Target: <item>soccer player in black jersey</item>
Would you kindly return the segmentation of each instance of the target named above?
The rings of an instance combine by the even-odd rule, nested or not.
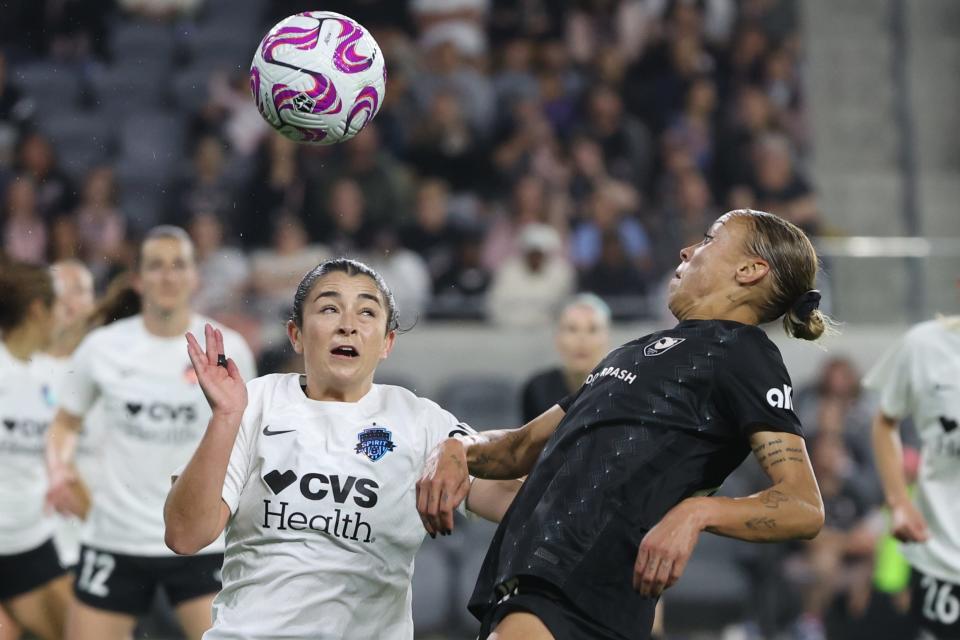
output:
[[[702,531],[752,541],[773,541],[815,537],[823,523],[823,506],[792,400],[791,380],[777,348],[757,325],[782,317],[788,334],[813,341],[824,332],[828,319],[818,310],[819,294],[813,289],[818,265],[815,251],[803,231],[773,214],[738,209],[719,218],[699,244],[684,248],[667,303],[680,324],[615,348],[592,372],[581,389],[520,429],[486,432],[465,439],[444,441],[433,453],[418,484],[418,509],[429,533],[451,531],[452,512],[469,488],[468,476],[505,479],[529,475],[492,540],[468,608],[482,621],[481,638],[500,640],[639,639],[649,636],[655,604],[661,592],[679,579]],[[739,499],[711,495],[752,450],[771,481],[769,489]]]

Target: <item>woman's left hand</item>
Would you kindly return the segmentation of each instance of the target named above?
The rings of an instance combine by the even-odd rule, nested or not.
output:
[[[664,590],[676,583],[682,574],[698,540],[699,535],[702,529],[696,516],[695,499],[687,499],[670,510],[644,537],[640,544],[633,574],[633,588],[645,597],[659,597]]]

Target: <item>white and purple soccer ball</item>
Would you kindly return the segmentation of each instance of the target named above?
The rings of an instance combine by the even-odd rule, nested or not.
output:
[[[385,94],[386,70],[381,50],[371,34],[357,22],[341,14],[325,11],[309,11],[288,17],[273,27],[262,40],[254,56],[250,71],[251,90],[261,115],[276,130],[294,141],[311,144],[333,144],[353,138],[378,112]]]

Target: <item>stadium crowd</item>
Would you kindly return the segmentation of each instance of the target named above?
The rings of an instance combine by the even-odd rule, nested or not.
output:
[[[95,273],[98,291],[131,266],[142,234],[158,222],[182,225],[194,239],[202,282],[195,309],[239,330],[261,358],[261,374],[275,366],[291,292],[304,273],[326,257],[346,254],[366,260],[392,284],[406,327],[418,318],[476,320],[512,326],[551,327],[557,308],[576,291],[591,291],[609,303],[615,320],[641,320],[677,264],[677,248],[692,243],[726,209],[752,207],[776,213],[816,236],[826,229],[802,166],[809,142],[800,73],[802,63],[796,3],[785,0],[328,0],[318,4],[299,0],[39,0],[5,6],[0,28],[0,252],[8,258],[41,264],[79,258]],[[823,637],[825,619],[855,638],[850,622],[864,615],[878,589],[873,562],[884,528],[869,439],[870,399],[862,396],[852,364],[838,359],[829,364],[818,383],[795,397],[827,507],[827,528],[814,543],[784,547],[775,556],[792,597],[761,599],[751,614],[765,631],[792,626],[799,638]],[[270,132],[249,96],[248,66],[255,44],[270,25],[290,13],[317,8],[348,13],[373,31],[388,62],[388,91],[379,115],[354,141],[335,147],[302,147]]]

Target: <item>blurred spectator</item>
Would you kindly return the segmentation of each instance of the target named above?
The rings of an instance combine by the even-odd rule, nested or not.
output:
[[[699,242],[703,235],[721,213],[713,204],[709,187],[703,175],[694,169],[688,169],[678,176],[675,197],[668,199],[665,209],[658,215],[650,218],[652,243],[656,250],[655,259],[658,273],[672,272],[676,265],[680,248]]]
[[[82,251],[83,245],[76,220],[73,216],[62,216],[53,220],[49,225],[48,258],[48,262],[53,263],[66,260],[74,260],[83,261]]]
[[[503,134],[496,137],[505,140],[493,152],[492,160],[498,173],[499,183],[510,184],[517,175],[528,173],[544,180],[551,189],[556,191],[556,195],[560,196],[567,188],[568,175],[557,138],[543,115],[539,102],[534,99],[524,99],[516,102],[513,106],[511,120],[506,124]]]
[[[82,199],[75,216],[78,234],[82,249],[83,259],[94,274],[96,280],[102,283],[112,267],[120,262],[125,249],[124,242],[126,238],[126,220],[117,207],[117,188],[115,183],[113,170],[109,167],[101,166],[90,171],[87,176],[82,195]]]
[[[302,218],[304,208],[305,186],[298,158],[297,144],[283,136],[274,134],[265,139],[258,156],[257,165],[243,191],[246,197],[241,200],[240,214],[236,227],[245,248],[267,245],[270,241],[260,231],[276,211],[283,211]]]
[[[708,174],[714,161],[714,120],[717,103],[716,87],[709,77],[699,77],[692,82],[687,90],[683,111],[675,118],[666,135],[671,138],[673,143],[681,146],[688,151],[699,169]]]
[[[583,88],[584,79],[569,59],[568,53],[561,41],[549,41],[540,44],[538,88],[543,113],[553,130],[559,134],[569,131],[578,125],[580,96]]]
[[[526,38],[518,37],[510,40],[499,52],[499,67],[493,77],[493,85],[497,101],[498,111],[506,112],[519,100],[537,96],[537,82],[533,72],[533,59],[534,49],[533,42]]]
[[[482,236],[477,230],[464,230],[455,244],[451,266],[436,279],[434,287],[434,297],[431,307],[431,316],[437,318],[469,319],[478,320],[485,318],[485,296],[490,286],[492,278],[491,273],[482,265]]]
[[[20,141],[18,147],[18,169],[32,178],[36,186],[36,206],[43,219],[49,220],[72,211],[75,205],[77,195],[73,183],[59,166],[51,142],[38,132],[26,133]]]
[[[19,89],[10,77],[6,55],[0,49],[0,167],[9,166],[12,159],[12,153],[16,132],[21,129],[34,113],[36,104]]]
[[[601,253],[598,262],[590,269],[583,272],[579,279],[579,290],[594,292],[610,305],[615,320],[636,319],[646,313],[642,297],[646,293],[648,286],[646,277],[629,257],[623,241],[617,231],[608,231],[602,235]]]
[[[809,234],[816,235],[820,227],[819,217],[815,208],[811,212],[809,207],[802,201],[813,196],[811,187],[795,167],[792,150],[788,139],[784,136],[771,134],[761,139],[755,151],[753,164],[754,180],[752,186],[760,209],[780,215],[801,227]],[[805,216],[797,217],[796,212],[802,212]]]
[[[410,327],[417,322],[429,303],[432,291],[432,281],[426,263],[418,254],[402,246],[396,229],[389,226],[380,226],[374,235],[373,245],[365,260],[368,264],[381,274],[390,287],[396,299],[399,319],[401,327]]]
[[[421,175],[440,177],[450,184],[455,191],[460,190],[475,189],[484,184],[486,160],[482,142],[463,115],[463,109],[454,93],[447,91],[437,91],[432,98],[412,133],[408,159]]]
[[[450,268],[457,242],[458,232],[450,221],[449,208],[449,195],[447,187],[442,181],[430,178],[421,181],[416,194],[413,220],[401,229],[400,236],[403,246],[414,251],[424,259],[434,281]]]
[[[102,59],[108,57],[107,44],[107,22],[112,16],[115,6],[113,0],[59,0],[45,2],[44,33],[48,41],[48,49],[55,58],[83,61],[94,55]]]
[[[249,156],[257,150],[261,142],[273,131],[260,114],[254,100],[250,97],[249,75],[245,72],[219,70],[211,73],[208,85],[208,99],[193,119],[191,130],[193,137],[217,136],[227,141],[231,149],[241,156]]]
[[[409,5],[412,17],[420,33],[422,42],[425,47],[441,42],[450,42],[466,56],[475,57],[482,55],[486,50],[486,33],[484,29],[484,23],[490,7],[490,0],[410,0]]]
[[[628,187],[610,182],[598,187],[587,202],[587,217],[575,227],[571,237],[571,257],[575,265],[581,270],[591,268],[599,262],[602,251],[602,239],[605,234],[616,234],[620,238],[628,260],[642,270],[647,272],[652,266],[652,252],[648,235],[636,217],[627,214],[628,207],[637,207],[637,195]]]
[[[584,383],[588,375],[608,352],[610,348],[610,337],[609,332],[611,316],[609,307],[599,298],[591,294],[580,294],[568,301],[562,310],[556,323],[554,345],[561,361],[561,365],[537,373],[525,383],[522,392],[522,419],[525,424],[549,409],[565,397],[577,391]]]
[[[620,50],[627,61],[631,61],[639,55],[645,43],[645,39],[651,28],[651,22],[654,17],[649,11],[648,3],[634,1],[618,2],[610,2],[606,0],[581,0],[571,3],[572,7],[567,16],[567,44],[573,60],[580,64],[586,64],[600,55],[600,50],[605,44]]]
[[[497,215],[487,235],[483,255],[483,262],[489,269],[493,269],[508,258],[516,254],[521,232],[528,225],[535,223],[553,223],[558,226],[556,208],[551,206],[551,202],[555,202],[555,195],[547,193],[543,180],[531,175],[520,176],[513,187],[511,200],[508,211]],[[551,216],[551,208],[555,209]]]
[[[159,21],[173,21],[190,16],[196,13],[202,4],[204,0],[116,0],[119,7],[133,16],[148,20]]]
[[[240,310],[247,306],[249,299],[244,295],[249,284],[250,267],[246,255],[238,249],[224,244],[224,228],[219,218],[211,212],[199,212],[189,223],[188,230],[193,241],[200,283],[199,289],[194,297],[194,306],[199,312],[213,316],[218,316],[225,312]]]
[[[353,139],[342,147],[343,158],[328,170],[332,179],[347,178],[356,182],[363,194],[367,213],[371,224],[389,224],[396,225],[402,223],[409,208],[411,196],[411,183],[409,172],[381,147],[378,127],[375,122],[371,122]]]
[[[873,556],[877,541],[884,528],[882,516],[873,511],[874,503],[862,485],[863,478],[851,464],[839,433],[821,432],[811,442],[811,460],[824,503],[825,523],[817,537],[804,545],[801,554],[787,562],[788,574],[800,585],[803,601],[803,613],[795,626],[795,636],[801,640],[825,640],[829,637],[849,638],[852,631],[866,613],[872,590]],[[833,620],[826,620],[832,614]]]
[[[725,200],[730,190],[738,186],[750,184],[753,162],[753,150],[756,142],[766,134],[777,129],[776,114],[773,106],[764,92],[756,86],[747,85],[740,88],[732,100],[733,109],[727,116],[718,133],[717,158],[714,164],[714,185],[719,198]]]
[[[330,256],[328,249],[322,245],[309,243],[309,238],[299,218],[286,214],[275,217],[273,223],[271,248],[254,251],[251,258],[251,283],[265,328],[268,343],[273,327],[273,338],[282,339],[282,331],[278,331],[287,315],[290,302],[298,284],[305,273]]]
[[[488,135],[492,129],[496,114],[496,98],[491,80],[485,75],[468,63],[467,55],[480,55],[483,49],[474,42],[468,42],[469,35],[463,30],[437,27],[421,39],[424,67],[412,80],[413,92],[424,111],[434,102],[439,94],[449,94],[462,112],[470,128],[482,137]]]
[[[367,249],[370,244],[373,227],[367,217],[365,196],[357,183],[351,179],[343,178],[332,184],[329,194],[328,213],[328,223],[332,226],[328,233],[321,237],[335,256],[347,256]]]
[[[167,215],[168,221],[184,226],[195,213],[210,211],[222,216],[233,210],[234,197],[229,178],[226,173],[226,150],[221,140],[216,137],[208,135],[198,140],[194,148],[192,165],[177,182],[172,189],[172,198],[171,209]]]
[[[622,100],[619,94],[609,86],[599,85],[590,90],[587,97],[588,112],[583,133],[595,139],[602,149],[606,166],[613,177],[646,188],[650,180],[654,153],[649,131],[638,119],[624,113]]]
[[[717,61],[704,41],[702,4],[695,2],[674,2],[669,5],[662,36],[657,43],[646,50],[643,55],[630,69],[624,86],[625,96],[631,111],[641,117],[657,131],[661,131],[669,124],[671,115],[681,110],[687,88],[694,79],[705,75],[712,76],[717,70]]]
[[[495,271],[488,301],[489,316],[496,324],[517,327],[535,327],[547,325],[564,298],[574,290],[574,271],[561,255],[561,241],[558,232],[546,224],[533,223],[528,225],[521,231],[519,241],[520,253],[506,260]]]
[[[872,490],[871,497],[879,502],[882,496],[881,489],[875,471],[871,435],[871,427],[875,400],[863,391],[860,381],[861,375],[853,363],[846,357],[836,356],[826,360],[815,381],[807,387],[801,388],[795,393],[794,405],[808,439],[823,433],[829,433],[841,438],[856,468],[856,473],[864,478],[867,486]]]
[[[7,186],[3,219],[3,248],[7,257],[14,260],[38,264],[42,263],[46,260],[48,235],[46,223],[37,208],[37,191],[34,180],[30,177],[22,175],[13,179]]]

